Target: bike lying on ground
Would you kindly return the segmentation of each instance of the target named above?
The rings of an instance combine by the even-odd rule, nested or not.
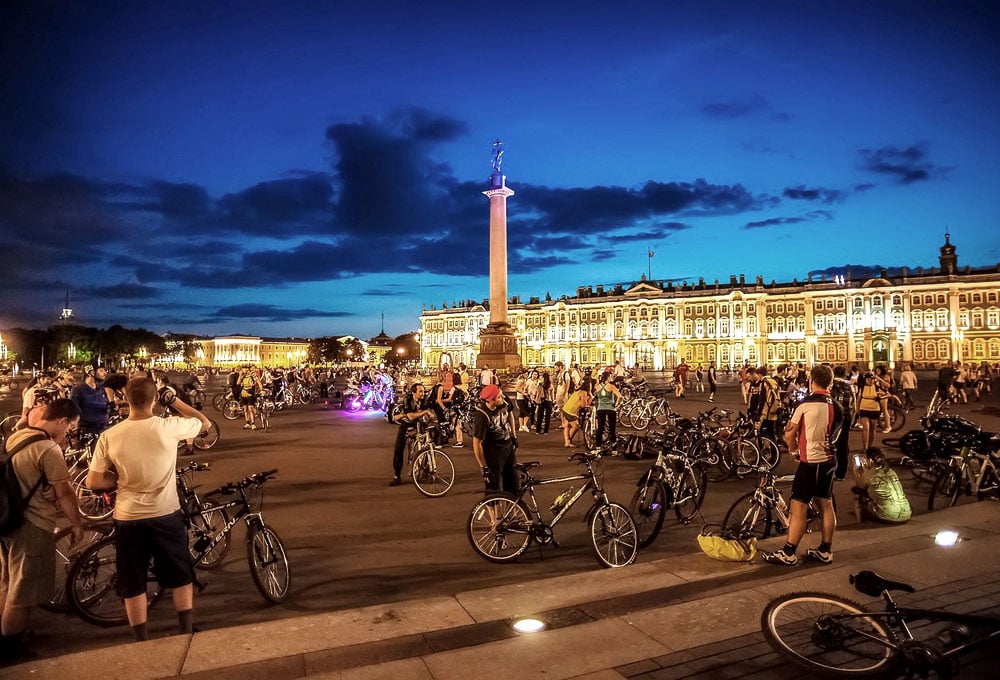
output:
[[[538,542],[540,555],[542,545],[551,543],[558,547],[553,529],[589,490],[595,501],[585,516],[596,560],[604,567],[621,567],[632,563],[637,555],[638,545],[636,527],[627,509],[620,504],[611,502],[595,475],[593,464],[600,458],[600,450],[573,454],[569,459],[585,467],[585,471],[575,475],[535,480],[529,470],[542,464],[535,461],[514,464],[520,476],[518,495],[504,493],[492,494],[477,504],[471,511],[467,527],[468,537],[474,550],[486,560],[498,563],[513,561],[524,553],[533,541]],[[548,524],[542,517],[534,492],[534,486],[568,483],[574,481],[586,482],[574,493],[572,486],[557,498],[551,508],[555,516]]]
[[[958,656],[1000,640],[1000,617],[898,606],[889,591],[916,592],[911,585],[886,579],[871,571],[863,571],[850,577],[850,581],[859,592],[872,597],[882,597],[884,610],[872,610],[841,596],[818,592],[789,593],[767,603],[761,617],[761,627],[766,640],[777,653],[810,671],[832,677],[869,677],[887,675],[890,671],[926,678],[932,671],[942,678],[957,677]],[[954,624],[942,630],[937,626],[920,629],[921,639],[914,638],[917,621]],[[981,628],[988,631],[972,639],[969,627]]]
[[[261,513],[264,484],[275,476],[277,469],[251,475],[237,482],[229,483],[209,493],[205,497],[239,495],[234,500],[193,505],[183,501],[180,508],[191,525],[188,534],[194,537],[189,546],[194,556],[194,567],[201,567],[208,561],[213,567],[221,563],[229,544],[231,531],[242,520],[246,525],[246,553],[249,570],[254,584],[265,599],[273,603],[283,602],[290,590],[291,575],[286,551],[277,533],[264,523]],[[83,619],[96,625],[109,626],[123,625],[127,622],[122,599],[117,590],[117,574],[114,535],[109,535],[83,551],[70,569],[66,583],[66,597],[72,609]],[[151,574],[150,604],[157,602],[163,594]],[[200,591],[204,586],[195,578],[195,584]],[[233,518],[228,518],[228,512],[234,512]]]

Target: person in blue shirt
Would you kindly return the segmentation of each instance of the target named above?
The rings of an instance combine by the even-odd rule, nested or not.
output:
[[[84,432],[98,434],[108,427],[108,396],[103,383],[108,373],[103,366],[87,368],[82,382],[73,387],[70,394],[70,398],[79,408],[81,413],[79,429]]]

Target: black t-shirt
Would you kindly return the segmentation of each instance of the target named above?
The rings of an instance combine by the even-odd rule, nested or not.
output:
[[[510,406],[505,397],[504,402],[493,411],[484,405],[474,412],[473,430],[473,436],[489,445],[510,440],[513,436],[510,420]]]

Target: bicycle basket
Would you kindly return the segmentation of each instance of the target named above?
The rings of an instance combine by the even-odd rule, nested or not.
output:
[[[745,537],[738,536],[727,528],[716,524],[705,524],[697,538],[701,550],[708,556],[719,561],[740,562],[751,562],[757,553],[757,538],[753,536]]]

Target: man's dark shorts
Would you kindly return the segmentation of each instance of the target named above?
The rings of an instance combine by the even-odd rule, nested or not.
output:
[[[835,459],[819,463],[799,463],[792,485],[792,499],[808,504],[814,498],[831,498],[835,471],[837,463]]]
[[[244,396],[241,394],[239,398],[239,402],[241,406],[256,406],[256,395]]]
[[[147,577],[150,557],[153,557],[153,568],[160,586],[166,588],[176,588],[193,583],[193,568],[188,546],[188,533],[182,513],[178,511],[172,514],[149,519],[121,521],[115,519],[116,541],[116,563],[119,585],[119,594],[125,598],[134,597],[147,592]]]

